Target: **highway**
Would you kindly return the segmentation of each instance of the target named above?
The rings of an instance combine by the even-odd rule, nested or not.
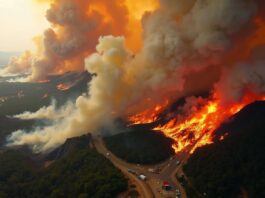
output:
[[[93,136],[93,143],[98,152],[102,154],[111,161],[114,165],[123,172],[123,173],[132,183],[136,185],[136,188],[140,194],[141,197],[146,198],[167,198],[176,197],[175,191],[178,187],[181,193],[181,198],[186,198],[186,194],[184,189],[175,177],[176,173],[181,174],[182,170],[182,165],[186,160],[186,155],[175,156],[164,162],[160,164],[152,165],[145,166],[145,165],[134,164],[128,163],[124,161],[117,157],[113,154],[106,148],[102,138],[97,136]],[[141,180],[134,174],[128,172],[128,169],[134,170],[138,175],[141,174],[145,175],[147,178],[146,182]],[[170,191],[166,191],[162,190],[162,185],[165,180],[174,188]],[[154,173],[150,172],[150,169],[156,170],[160,170],[159,173]],[[179,160],[181,164],[177,165],[177,160]]]

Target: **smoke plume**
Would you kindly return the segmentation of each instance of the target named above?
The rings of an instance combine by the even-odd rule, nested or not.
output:
[[[23,120],[34,120],[32,119],[41,120],[43,119],[48,120],[59,120],[64,118],[66,116],[64,115],[69,115],[73,110],[74,106],[73,103],[69,102],[67,103],[59,109],[57,109],[55,100],[53,100],[50,106],[41,108],[37,111],[33,113],[29,112],[24,112],[24,113],[13,116],[14,117]]]
[[[105,1],[72,1],[63,0],[55,2],[47,13],[47,18],[58,28],[46,31],[44,38],[45,58],[34,62],[31,78],[39,79],[42,74],[48,71],[52,71],[56,68],[63,68],[62,64],[68,62],[71,67],[77,56],[81,60],[91,52],[96,38],[101,34],[113,33],[114,36],[104,36],[99,38],[99,42],[96,47],[96,52],[88,56],[85,60],[85,68],[88,72],[96,74],[90,83],[90,89],[88,94],[79,97],[65,118],[55,122],[53,125],[27,133],[23,131],[14,132],[9,138],[10,144],[15,145],[29,144],[37,151],[45,151],[53,148],[64,142],[68,138],[91,132],[99,132],[99,128],[104,126],[113,127],[113,121],[117,118],[124,118],[149,108],[154,108],[156,104],[162,104],[166,99],[169,103],[186,94],[188,86],[190,92],[194,93],[199,90],[198,81],[207,81],[204,86],[217,92],[218,97],[225,102],[240,99],[244,94],[245,89],[249,88],[257,94],[264,94],[264,62],[253,60],[243,60],[250,58],[233,55],[237,46],[249,46],[249,36],[259,29],[255,22],[257,17],[263,20],[260,14],[260,1],[230,0],[181,0],[177,1],[161,0],[157,9],[142,16],[142,47],[137,53],[133,52],[127,42],[126,29],[123,22],[126,22],[126,12],[119,16],[114,15],[124,7]],[[114,6],[111,23],[105,24],[99,13],[92,12],[88,15],[84,15],[84,9],[95,4],[107,6]],[[254,51],[260,44],[260,41],[252,44],[250,51]],[[125,32],[124,37],[118,37],[114,35]],[[110,26],[119,26],[113,30]],[[217,71],[212,73],[208,71]],[[33,113],[34,117],[37,113]]]
[[[126,1],[122,0],[109,1],[105,0],[98,1],[94,0],[51,0],[50,3],[50,7],[45,16],[52,26],[44,32],[42,36],[41,36],[36,39],[37,52],[27,53],[11,61],[1,73],[11,74],[25,72],[29,72],[32,74],[25,80],[30,81],[40,81],[45,80],[49,74],[60,73],[75,70],[83,70],[84,66],[84,58],[93,52],[99,36],[108,34],[117,35],[124,35],[128,36],[128,44],[130,44],[130,37],[135,38],[129,33],[130,29],[129,25],[137,25],[140,21],[137,23],[135,18],[130,17],[128,8],[126,6]],[[132,44],[132,47],[137,48],[136,44]]]

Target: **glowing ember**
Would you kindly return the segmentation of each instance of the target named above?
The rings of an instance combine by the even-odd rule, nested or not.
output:
[[[222,141],[223,141],[228,134],[229,133],[226,133],[220,137],[219,140]]]
[[[50,80],[39,80],[38,83],[46,83],[50,82]]]
[[[72,86],[72,85],[62,83],[57,85],[57,89],[61,91],[65,91],[69,90]]]

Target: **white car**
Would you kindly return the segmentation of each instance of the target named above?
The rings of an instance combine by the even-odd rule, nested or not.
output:
[[[144,181],[147,179],[145,175],[142,174],[138,176],[138,178]]]

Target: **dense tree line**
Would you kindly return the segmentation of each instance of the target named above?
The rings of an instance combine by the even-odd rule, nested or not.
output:
[[[216,136],[215,143],[199,149],[193,154],[184,168],[184,170],[194,188],[202,194],[206,193],[204,197],[219,198],[230,198],[238,197],[238,195],[245,193],[251,198],[265,197],[265,159],[264,155],[265,145],[265,102],[255,102],[247,107],[230,119],[230,122],[223,124],[216,132]],[[223,141],[219,141],[219,137],[227,132],[227,135]]]
[[[133,163],[148,164],[152,164],[160,162],[168,158],[175,153],[172,147],[172,140],[164,136],[162,133],[148,130],[149,129],[138,127],[134,127],[131,132],[127,132],[118,134],[113,136],[107,137],[104,140],[108,149],[112,151],[115,155],[129,162]]]
[[[108,197],[114,197],[127,189],[127,181],[119,170],[118,170],[103,156],[99,154],[93,149],[89,149],[87,144],[85,147],[80,147],[77,149],[68,149],[69,153],[65,153],[55,161],[47,168],[39,168],[34,161],[20,151],[11,150],[3,151],[0,155],[0,197],[3,198],[15,198],[34,197],[39,198],[54,197],[58,198],[59,197],[88,197],[86,198],[95,197],[101,198]]]

